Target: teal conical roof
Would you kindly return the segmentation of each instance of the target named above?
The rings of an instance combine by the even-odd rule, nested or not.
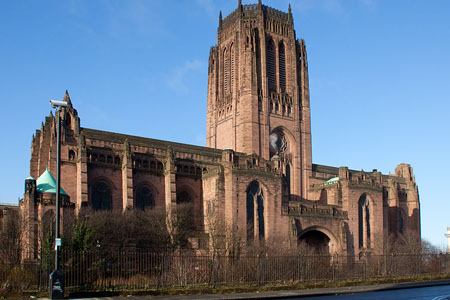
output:
[[[46,169],[37,180],[36,185],[37,183],[37,188],[36,186],[37,191],[41,192],[50,193],[56,193],[56,181],[55,179],[50,172]],[[61,188],[60,189],[60,193],[63,195],[67,195],[65,191]]]

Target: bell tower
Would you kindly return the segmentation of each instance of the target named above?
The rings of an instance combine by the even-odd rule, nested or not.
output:
[[[217,45],[210,49],[208,76],[207,115],[207,146],[220,149],[230,148],[235,151],[258,155],[265,159],[271,159],[282,169],[285,179],[285,186],[291,196],[298,199],[305,198],[312,167],[308,68],[305,41],[296,37],[290,5],[287,13],[262,5],[261,0],[257,4],[243,5],[239,0],[237,9],[223,19],[220,12],[217,34]]]

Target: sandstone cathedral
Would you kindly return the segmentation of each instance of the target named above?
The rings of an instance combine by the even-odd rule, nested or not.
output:
[[[225,18],[220,14],[217,35],[217,45],[210,48],[208,73],[206,147],[183,144],[109,132],[81,127],[79,115],[66,91],[64,99],[69,105],[61,111],[62,128],[61,139],[61,215],[64,226],[69,215],[75,216],[85,209],[114,211],[164,209],[169,215],[175,211],[178,205],[189,203],[193,209],[192,221],[197,231],[207,234],[211,229],[211,220],[222,223],[241,235],[246,244],[275,242],[279,247],[294,248],[303,242],[332,254],[353,255],[364,255],[368,253],[381,253],[387,236],[411,231],[420,234],[420,208],[418,190],[411,167],[406,164],[397,165],[394,175],[385,175],[375,170],[368,172],[351,170],[344,166],[337,167],[314,164],[312,160],[308,64],[305,41],[296,38],[291,10],[285,13],[261,4],[242,5],[240,0],[237,9]],[[56,134],[56,118],[51,113],[32,138],[30,176],[25,181],[25,192],[20,204],[20,214],[24,230],[22,236],[23,248],[35,253],[39,251],[39,237],[48,229],[55,214]]]

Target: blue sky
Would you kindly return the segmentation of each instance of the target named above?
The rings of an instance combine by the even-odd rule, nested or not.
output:
[[[0,1],[0,110],[2,146],[0,150],[1,174],[0,202],[13,203],[22,195],[24,180],[29,174],[31,136],[50,111],[49,99],[61,99],[67,89],[85,127],[205,146],[206,119],[207,63],[210,47],[216,44],[219,9],[225,17],[236,8],[238,1],[192,0],[109,0]],[[450,196],[446,190],[450,177],[450,136],[449,132],[450,96],[450,17],[450,1],[442,0],[425,1],[351,0],[291,0],[297,38],[305,38],[308,52],[311,98],[313,157],[314,163],[393,173],[397,164],[403,162],[412,164],[420,192],[422,227],[422,236],[436,245],[444,245],[446,227],[450,225]],[[271,0],[262,3],[287,12],[288,0]]]

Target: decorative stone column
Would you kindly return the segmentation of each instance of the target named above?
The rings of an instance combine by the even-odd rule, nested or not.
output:
[[[169,145],[167,149],[166,156],[165,168],[164,172],[165,186],[165,206],[167,217],[167,224],[169,232],[173,232],[172,220],[175,218],[176,210],[176,170],[174,153],[172,147]]]
[[[88,189],[87,166],[87,155],[85,137],[84,135],[80,135],[78,139],[78,143],[77,147],[78,149],[77,162],[77,189],[76,200],[75,198],[76,204],[75,209],[77,214],[84,205],[87,206],[88,202]]]
[[[129,141],[126,139],[123,146],[122,177],[122,192],[123,194],[122,199],[123,203],[122,208],[124,211],[128,209],[133,209],[133,186],[132,161]]]

